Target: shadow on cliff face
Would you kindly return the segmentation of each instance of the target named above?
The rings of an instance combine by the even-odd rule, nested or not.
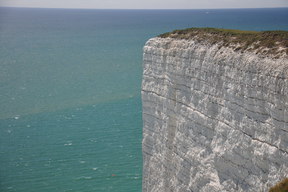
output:
[[[225,151],[219,154],[215,154],[214,164],[218,175],[219,180],[222,186],[233,191],[249,191],[255,183],[253,185],[253,181],[246,179],[253,173],[254,177],[259,177],[266,183],[268,180],[268,176],[264,173],[268,171],[264,168],[267,166],[263,165],[262,167],[258,166],[255,161],[260,161],[258,162],[264,164],[266,163],[259,158],[253,158],[248,161],[249,157],[253,157],[253,151],[251,148],[251,141],[244,136],[238,131],[233,131],[228,135],[227,140],[222,141],[224,142],[221,144],[225,146]]]

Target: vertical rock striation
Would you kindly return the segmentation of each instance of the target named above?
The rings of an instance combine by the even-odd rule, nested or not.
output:
[[[158,37],[149,40],[144,47],[144,55],[142,91],[143,113],[143,156],[144,160],[143,175],[143,192],[196,192],[201,191],[205,192],[258,191],[264,191],[288,175],[288,63],[287,56],[276,58],[257,54],[252,51],[235,51],[235,48],[193,39],[162,38]]]

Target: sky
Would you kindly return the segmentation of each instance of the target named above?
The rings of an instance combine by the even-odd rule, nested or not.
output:
[[[17,7],[32,7],[55,8],[80,8],[103,9],[200,9],[235,8],[258,8],[281,7],[288,7],[288,0],[0,0],[0,6]]]

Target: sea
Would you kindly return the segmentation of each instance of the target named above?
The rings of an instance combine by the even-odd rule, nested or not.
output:
[[[142,153],[141,149],[142,133],[141,86],[142,70],[142,49],[147,39],[172,30],[194,27],[211,27],[259,31],[270,30],[288,30],[288,8],[254,9],[143,10],[113,10],[69,9],[19,8],[9,8],[1,7],[0,12],[0,192],[141,192],[142,182]]]

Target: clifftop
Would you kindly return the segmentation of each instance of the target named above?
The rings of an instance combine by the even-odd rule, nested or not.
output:
[[[159,35],[159,37],[164,38],[171,37],[169,38],[184,39],[190,39],[198,41],[203,41],[212,44],[218,44],[221,46],[231,47],[236,51],[252,51],[257,54],[266,55],[271,55],[275,58],[283,57],[288,55],[288,31],[265,31],[261,32],[251,31],[245,31],[229,29],[205,28],[187,28],[189,29],[177,30]]]

